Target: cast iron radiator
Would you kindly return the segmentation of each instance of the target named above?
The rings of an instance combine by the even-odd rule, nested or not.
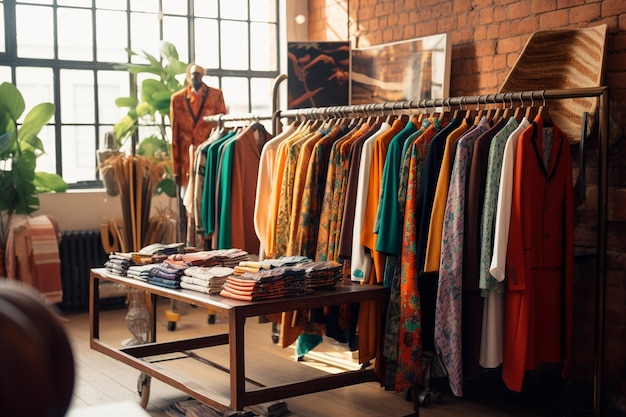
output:
[[[81,312],[88,311],[89,291],[89,274],[91,268],[103,267],[108,258],[108,254],[104,251],[100,236],[100,230],[80,230],[76,231],[62,231],[62,238],[59,247],[59,254],[61,266],[61,277],[63,293],[63,297],[59,307],[62,311]],[[124,291],[109,291],[105,293],[101,292],[100,307],[120,307],[125,305],[125,298]]]

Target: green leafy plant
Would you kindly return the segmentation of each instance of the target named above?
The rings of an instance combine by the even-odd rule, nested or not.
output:
[[[117,144],[121,148],[137,131],[140,126],[152,128],[155,133],[143,139],[137,146],[136,153],[168,166],[168,175],[157,185],[157,192],[163,192],[170,196],[175,196],[175,186],[170,162],[171,158],[170,144],[167,138],[166,128],[170,120],[170,101],[172,94],[181,89],[183,85],[179,79],[181,74],[185,74],[187,63],[180,61],[176,47],[172,43],[163,41],[160,48],[160,60],[145,51],[136,52],[126,48],[128,55],[141,57],[145,62],[140,64],[129,63],[116,65],[116,69],[125,70],[132,74],[151,74],[158,78],[145,78],[141,84],[141,95],[140,99],[134,96],[117,98],[115,104],[120,107],[129,109],[126,115],[114,125],[114,132]]]
[[[26,115],[20,125],[18,121],[26,109],[25,102],[22,95],[16,86],[10,83],[5,82],[0,85],[0,244],[0,248],[5,249],[8,227],[11,217],[16,214],[21,215],[28,215],[38,210],[40,205],[38,194],[46,192],[62,192],[67,190],[68,184],[57,174],[36,171],[36,160],[45,153],[43,144],[38,134],[54,115],[55,107],[53,103],[40,103],[33,107]]]

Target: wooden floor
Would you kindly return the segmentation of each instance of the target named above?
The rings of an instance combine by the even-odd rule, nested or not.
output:
[[[87,313],[64,315],[68,319],[67,328],[73,348],[76,367],[76,377],[73,400],[70,406],[71,412],[85,407],[129,401],[140,402],[137,390],[139,371],[89,348],[89,318]],[[344,346],[327,339],[306,356],[304,362],[296,362],[293,347],[283,349],[271,342],[271,323],[259,323],[255,317],[246,323],[246,371],[262,370],[268,384],[288,377],[334,371],[358,366]],[[293,417],[370,416],[402,417],[415,415],[412,403],[404,399],[401,394],[385,390],[376,383],[366,383],[319,393],[285,399]],[[443,393],[441,402],[419,410],[419,416],[446,417],[510,416],[539,417],[555,416],[555,411],[538,404],[533,404],[511,395],[494,395],[493,391],[466,388],[466,395],[462,398],[455,398],[448,392]],[[180,308],[183,313],[175,331],[168,331],[164,310],[170,307],[168,300],[158,300],[157,337],[159,341],[191,337],[226,331],[226,319],[218,316],[216,324],[207,324],[207,312],[196,308]],[[187,395],[157,380],[151,379],[150,398],[146,409],[151,416],[158,417],[166,416],[165,410],[174,402],[187,399]],[[119,345],[130,336],[124,321],[126,309],[115,309],[101,312],[101,339],[113,345]],[[202,372],[203,364],[197,363],[198,372]],[[267,371],[267,365],[271,363],[271,371]]]

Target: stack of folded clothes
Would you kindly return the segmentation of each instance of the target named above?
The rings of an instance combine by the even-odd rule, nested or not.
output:
[[[262,270],[267,270],[279,267],[290,266],[294,266],[311,260],[304,256],[284,256],[274,259],[266,259],[262,261],[243,261],[234,267],[234,275],[239,276],[247,272],[254,273],[258,272]]]
[[[180,287],[183,288],[210,294],[215,294],[220,292],[228,276],[234,272],[233,268],[221,266],[202,267],[198,266],[192,266],[185,269],[181,279]]]
[[[130,265],[126,273],[126,277],[134,278],[145,281],[148,281],[150,271],[154,266],[154,264],[142,264],[138,265]]]
[[[121,276],[125,276],[128,269],[131,264],[131,258],[127,254],[119,253],[111,253],[109,256],[107,261],[104,266],[107,272],[117,275]]]
[[[204,267],[220,265],[220,266],[233,267],[241,262],[249,259],[249,253],[243,250],[235,248],[231,249],[227,249],[203,251],[196,251],[171,255],[167,259],[173,262],[177,262],[191,266],[206,266]]]
[[[332,261],[317,261],[313,262],[306,262],[297,266],[305,269],[306,273],[307,283],[310,288],[314,290],[317,289],[335,287],[338,282],[342,280],[342,264]]]
[[[224,297],[248,301],[303,295],[309,292],[307,284],[305,268],[295,267],[280,267],[267,270],[261,270],[255,273],[247,272],[240,276],[228,276],[220,293]]]
[[[181,277],[187,266],[174,264],[166,261],[154,265],[149,270],[148,283],[167,288],[173,289],[180,288]]]

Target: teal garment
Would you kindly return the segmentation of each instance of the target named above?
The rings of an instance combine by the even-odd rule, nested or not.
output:
[[[231,224],[231,199],[232,167],[235,151],[236,137],[232,137],[231,139],[223,144],[223,150],[221,162],[219,166],[219,187],[216,205],[219,209],[218,218],[219,218],[218,235],[218,240],[217,249],[229,249],[232,247]]]
[[[216,207],[215,206],[217,187],[217,178],[219,166],[220,154],[221,145],[227,141],[235,135],[235,131],[231,131],[209,145],[206,150],[206,162],[205,179],[202,198],[202,222],[206,237],[212,234],[215,230]]]
[[[399,255],[401,247],[401,220],[398,216],[398,202],[397,200],[400,172],[403,157],[402,152],[405,141],[418,129],[411,119],[402,130],[392,138],[388,148],[383,169],[381,188],[381,195],[379,201],[377,217],[378,231],[378,236],[376,246],[376,251],[389,255]]]
[[[296,341],[296,353],[297,357],[303,357],[307,353],[313,349],[323,341],[323,339],[321,335],[309,333],[301,333],[298,337]]]

